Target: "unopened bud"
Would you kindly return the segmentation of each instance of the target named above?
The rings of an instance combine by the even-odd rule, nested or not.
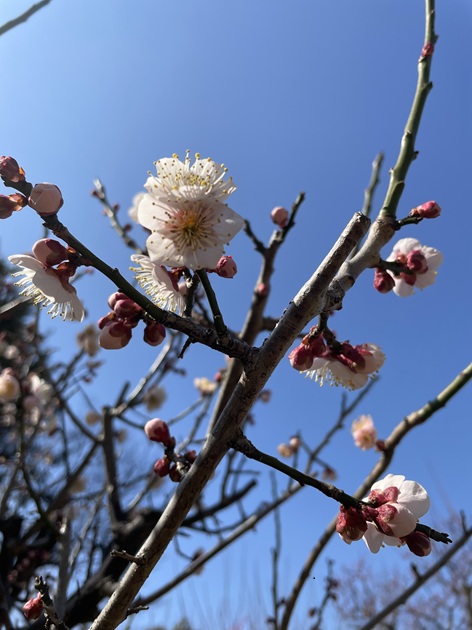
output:
[[[161,324],[153,321],[149,323],[145,326],[144,333],[144,341],[148,344],[154,347],[162,343],[166,335],[165,327]]]
[[[32,252],[37,259],[46,266],[52,267],[68,259],[68,250],[59,242],[50,238],[46,238],[38,241],[32,246]]]
[[[136,315],[142,311],[141,307],[135,302],[128,298],[124,298],[126,299],[121,299],[115,302],[113,309],[116,314],[119,318],[125,318],[132,317]]]
[[[221,257],[215,269],[214,268],[215,273],[221,277],[228,278],[233,278],[237,272],[237,268],[236,264],[231,256],[225,256],[227,255]]]
[[[48,183],[41,183],[34,186],[31,192],[28,200],[28,204],[41,215],[47,215],[56,214],[63,205],[63,200],[61,191],[56,185]]]
[[[112,322],[117,321],[117,317],[114,311],[110,312],[106,315],[100,318],[97,323],[98,328],[101,330],[108,324]]]
[[[288,222],[289,214],[285,208],[281,207],[275,207],[271,212],[271,218],[274,223],[281,228],[285,228]]]
[[[265,283],[260,283],[256,286],[255,291],[256,295],[257,295],[261,297],[265,297],[268,295],[269,291],[269,286]]]
[[[115,306],[118,301],[122,300],[129,299],[127,295],[121,292],[113,292],[108,299],[108,304],[111,309],[114,309]]]
[[[428,42],[423,46],[420,58],[420,61],[431,56],[433,56],[432,55],[434,51],[434,45],[432,42]]]
[[[352,507],[346,508],[342,505],[337,518],[336,527],[336,531],[346,543],[351,544],[351,542],[356,541],[361,539],[367,530],[367,524],[366,519],[360,510]]]
[[[392,276],[384,269],[376,268],[374,275],[374,288],[381,293],[387,293],[391,291],[395,286],[395,282]]]
[[[25,177],[23,169],[19,166],[16,160],[10,156],[0,156],[0,177],[5,181],[10,181],[16,183],[20,181],[24,181]]]
[[[289,355],[288,358],[292,367],[298,371],[302,371],[309,370],[313,364],[314,357],[309,347],[303,344],[301,344],[293,350]]]
[[[441,213],[441,207],[434,201],[428,201],[414,208],[410,211],[409,216],[414,217],[419,217],[429,219],[433,218],[437,218]]]
[[[156,418],[148,421],[145,425],[144,430],[147,436],[151,441],[160,442],[166,446],[170,444],[171,437],[169,429],[167,423],[160,419]]]
[[[28,620],[34,620],[39,619],[42,613],[43,609],[43,603],[40,592],[36,597],[31,599],[27,601],[24,605],[22,609],[25,616]]]
[[[417,274],[423,274],[427,272],[428,268],[427,261],[425,256],[421,250],[412,250],[407,255],[407,267]]]
[[[132,335],[131,328],[122,321],[113,321],[105,324],[99,335],[99,345],[105,349],[120,349],[126,346],[129,342]]]
[[[13,212],[20,210],[27,205],[27,199],[22,195],[18,193],[15,193],[7,196],[5,195],[0,195],[0,219],[5,219],[10,217]]]
[[[170,466],[170,461],[165,457],[162,458],[156,461],[153,467],[154,472],[160,477],[164,477],[169,474]]]
[[[407,544],[410,551],[417,556],[422,557],[429,555],[432,551],[432,547],[430,538],[423,532],[414,531],[401,539]]]

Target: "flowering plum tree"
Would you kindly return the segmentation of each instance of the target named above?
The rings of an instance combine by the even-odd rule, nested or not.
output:
[[[311,275],[276,318],[268,316],[268,299],[276,287],[274,262],[295,227],[305,197],[301,192],[289,210],[277,205],[269,215],[276,229],[266,245],[257,237],[249,219],[228,207],[236,187],[225,166],[199,154],[159,158],[128,214],[146,237],[132,239],[130,225],[123,224],[101,181],[96,179],[93,193],[130,254],[132,277],[108,263],[102,255],[65,225],[63,194],[55,183],[31,183],[21,155],[0,157],[0,175],[8,193],[0,195],[0,218],[13,222],[18,212],[35,211],[48,233],[33,244],[31,254],[7,253],[19,295],[13,297],[11,285],[1,298],[0,399],[3,432],[1,483],[0,621],[6,629],[25,626],[19,611],[38,628],[45,624],[63,629],[91,623],[90,630],[109,630],[158,601],[266,517],[275,514],[277,540],[273,558],[272,610],[267,622],[278,630],[285,630],[293,623],[295,606],[310,571],[335,532],[347,544],[363,539],[374,555],[386,546],[402,547],[421,559],[436,546],[449,545],[452,538],[427,524],[430,498],[426,489],[390,465],[396,451],[413,431],[460,392],[472,376],[472,365],[421,408],[404,417],[382,440],[371,416],[363,415],[351,425],[355,446],[363,450],[376,449],[379,458],[358,489],[348,493],[335,486],[336,461],[327,460],[322,452],[374,385],[387,357],[374,339],[347,340],[333,331],[332,320],[339,309],[348,308],[358,278],[371,274],[375,291],[405,297],[434,284],[443,254],[413,238],[396,238],[401,229],[441,216],[437,201],[424,202],[400,217],[402,193],[411,164],[417,156],[415,142],[431,83],[430,73],[436,39],[434,0],[426,0],[426,30],[418,62],[418,83],[398,155],[381,208],[374,218],[370,214],[382,159],[376,159],[363,211],[355,213],[316,266],[306,259]],[[281,361],[315,381],[354,391],[349,405],[343,397],[339,416],[316,446],[306,441],[299,429],[277,448],[282,460],[256,446],[248,437],[256,403],[269,403],[270,391],[265,387]],[[325,529],[286,596],[280,596],[277,578],[281,534],[277,511],[303,487],[313,501],[336,503],[338,512]],[[87,313],[76,282],[92,268],[111,280],[116,290],[108,297],[108,312],[77,335],[79,351],[70,358],[52,353],[43,332],[44,321],[34,314],[24,326],[27,299],[67,323],[84,321]],[[138,330],[145,345],[158,348],[152,365],[131,390],[128,382],[112,402],[110,392],[101,392],[101,406],[93,405],[86,387],[100,371],[102,351],[120,350],[137,341]],[[244,232],[262,259],[245,322],[238,331],[228,326],[212,277],[237,281],[239,261],[232,240]],[[188,348],[198,343],[225,358],[225,365],[213,379],[195,378],[196,402],[174,418],[151,417],[166,399],[165,380],[183,378]],[[289,480],[288,486],[254,507],[251,502],[259,469],[270,468]],[[172,541],[187,565],[158,589],[152,586],[153,570]],[[213,546],[186,554],[179,547],[182,535],[205,533]],[[132,464],[120,455],[124,441],[146,453]],[[314,628],[320,628],[325,602],[334,598],[334,582],[330,577]],[[193,419],[184,433],[175,425],[184,418]],[[257,463],[257,473],[246,468],[249,459]],[[382,250],[393,243],[393,251],[385,258]],[[174,489],[167,494],[161,491],[166,482]],[[472,534],[464,525],[464,540]]]

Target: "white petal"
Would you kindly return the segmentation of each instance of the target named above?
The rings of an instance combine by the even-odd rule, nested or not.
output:
[[[364,535],[363,539],[367,546],[370,551],[375,554],[379,551],[384,541],[387,537],[378,531],[376,527],[371,523],[367,523],[367,530]]]

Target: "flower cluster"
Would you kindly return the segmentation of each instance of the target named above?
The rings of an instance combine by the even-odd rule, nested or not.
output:
[[[369,343],[353,346],[347,341],[341,343],[337,342],[327,345],[322,333],[317,333],[314,327],[311,332],[303,338],[302,343],[289,354],[289,360],[293,368],[322,384],[327,381],[334,385],[340,385],[348,389],[354,390],[362,387],[374,376],[385,361],[385,356],[377,345]]]
[[[115,292],[109,297],[108,304],[112,310],[106,315],[99,320],[98,325],[100,332],[98,340],[100,346],[105,349],[120,349],[126,346],[132,338],[132,330],[138,325],[139,321],[143,320],[145,325],[143,337],[144,341],[149,345],[154,346],[161,344],[165,337],[166,333],[164,326],[151,318],[144,312],[142,308],[125,294],[121,292]]]
[[[381,293],[387,293],[393,289],[394,293],[401,297],[407,297],[413,294],[415,287],[422,290],[435,282],[438,267],[443,263],[443,255],[436,249],[422,245],[418,240],[411,238],[404,238],[397,242],[393,249],[393,251],[387,259],[386,268],[376,268],[374,278],[374,288]]]
[[[32,299],[34,304],[49,308],[48,313],[55,317],[59,315],[64,319],[82,321],[84,316],[84,308],[78,297],[75,289],[70,283],[70,278],[75,274],[77,265],[75,252],[65,248],[60,242],[47,238],[36,242],[33,248],[33,256],[27,255],[15,255],[7,257],[10,262],[22,268],[22,270],[13,274],[14,277],[24,276],[14,284],[22,288],[20,294]]]
[[[418,520],[429,510],[430,500],[426,490],[417,482],[406,480],[404,476],[388,474],[385,478],[375,483],[359,509],[341,506],[336,525],[336,530],[344,541],[349,544],[363,538],[371,553],[377,553],[384,544],[392,546],[400,546],[406,544],[415,555],[422,556],[428,555],[431,550],[430,538],[423,533],[415,531]]]
[[[153,468],[155,473],[161,478],[168,475],[171,480],[175,482],[180,482],[196,458],[196,450],[186,451],[183,455],[175,451],[176,440],[170,433],[167,423],[160,419],[156,418],[147,422],[144,428],[145,433],[149,440],[160,443],[164,446],[165,450],[164,456],[156,461]]]
[[[172,267],[186,267],[193,270],[210,268],[215,269],[222,255],[224,246],[240,231],[244,224],[244,220],[224,203],[235,188],[231,179],[225,180],[226,168],[217,164],[210,159],[201,159],[198,153],[192,166],[188,152],[183,163],[176,154],[171,158],[164,158],[156,162],[157,176],[150,176],[145,185],[147,192],[139,202],[137,217],[140,224],[152,232],[147,240],[147,247],[151,260],[158,265],[166,265]]]

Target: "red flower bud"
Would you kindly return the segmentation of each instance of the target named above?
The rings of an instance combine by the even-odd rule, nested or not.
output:
[[[163,477],[169,474],[170,465],[170,461],[165,457],[162,458],[156,461],[153,467],[154,472],[160,477]]]
[[[108,299],[108,304],[111,309],[114,309],[115,304],[120,300],[122,300],[129,299],[127,295],[121,292],[116,292],[112,294],[111,294],[109,298]]]
[[[410,551],[417,556],[422,557],[429,555],[431,553],[432,547],[430,538],[423,532],[414,531],[401,539],[407,544]]]
[[[288,358],[293,368],[299,371],[304,371],[310,369],[313,363],[314,358],[312,353],[309,347],[305,345],[301,344],[297,347],[289,354]]]
[[[336,528],[337,532],[345,542],[349,544],[354,541],[360,540],[367,530],[367,522],[362,512],[353,507],[345,508],[344,506],[340,506],[340,512],[337,517]]]
[[[39,619],[42,613],[43,607],[43,603],[40,592],[36,597],[31,599],[27,601],[24,605],[22,609],[25,616],[28,620],[34,620]]]
[[[160,344],[164,339],[166,335],[165,327],[161,324],[153,321],[147,324],[144,330],[144,341],[152,346],[156,346]]]
[[[374,288],[381,293],[387,293],[391,291],[395,286],[395,282],[392,276],[384,269],[376,268],[374,275]]]
[[[142,311],[141,307],[132,300],[128,298],[120,299],[115,302],[113,309],[116,314],[119,318],[125,318],[132,317],[136,315]]]

